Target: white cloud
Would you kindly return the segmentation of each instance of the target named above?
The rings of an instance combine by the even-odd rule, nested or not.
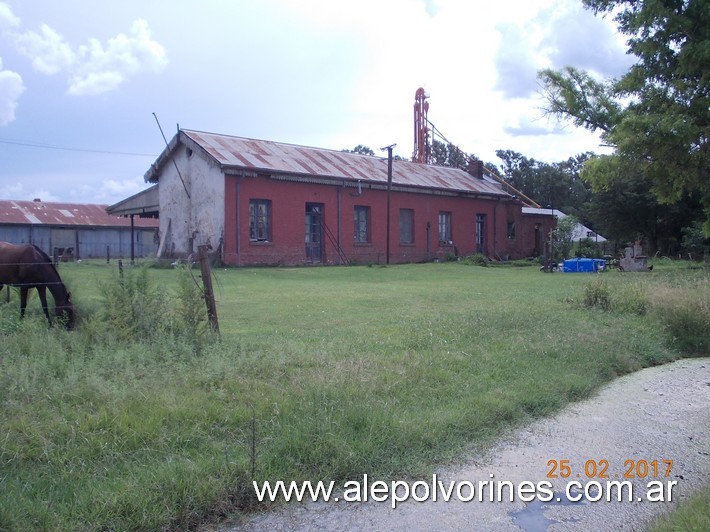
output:
[[[70,86],[68,90],[69,94],[78,95],[96,95],[108,92],[119,86],[125,79],[119,71],[100,71],[98,72],[89,72],[81,76],[73,76],[70,80]]]
[[[13,28],[19,26],[20,22],[21,22],[19,18],[15,16],[9,6],[5,2],[0,2],[0,30],[3,30]]]
[[[24,188],[22,182],[17,182],[14,184],[8,184],[0,186],[0,198],[9,199],[22,199],[24,194]]]
[[[62,200],[60,197],[53,194],[44,188],[35,189],[31,194],[26,194],[26,200],[30,200],[39,199],[45,202],[61,202]]]
[[[35,70],[46,75],[52,75],[71,67],[75,60],[74,53],[61,35],[48,26],[43,24],[40,28],[40,33],[29,31],[21,33],[17,33],[12,36],[15,46],[19,52],[32,60],[32,64]]]
[[[167,55],[164,47],[152,38],[148,23],[142,19],[138,19],[133,22],[127,34],[121,33],[107,40],[105,44],[95,38],[88,38],[88,44],[75,46],[70,43],[55,29],[45,24],[41,24],[39,32],[21,29],[20,19],[16,17],[5,3],[0,3],[0,29],[19,52],[31,60],[34,69],[42,74],[51,75],[65,72],[68,76],[68,93],[75,95],[96,95],[116,89],[130,77],[145,72],[160,72],[167,63]]]
[[[62,201],[59,196],[55,195],[45,188],[41,186],[33,187],[32,190],[26,190],[24,184],[20,182],[15,182],[17,183],[0,186],[0,198],[21,201],[30,201],[37,198],[41,199],[42,201],[55,202]]]
[[[625,55],[626,47],[623,43],[623,39],[616,34],[608,21],[577,5],[571,6],[567,5],[567,10],[560,10],[551,20],[549,30],[541,44],[549,49],[549,57],[553,67],[559,69],[569,65],[594,72],[603,77],[617,76],[629,69],[634,57]]]
[[[2,60],[0,57],[0,126],[7,125],[15,119],[15,111],[20,96],[24,90],[23,80],[20,75],[15,72],[7,70],[3,70],[2,65]]]
[[[511,98],[524,98],[534,95],[538,88],[536,80],[537,72],[541,66],[539,61],[532,52],[533,48],[530,44],[530,36],[526,34],[523,28],[513,24],[502,24],[497,27],[501,34],[501,41],[495,56],[497,75],[495,89],[501,91],[504,97]]]
[[[102,183],[101,193],[107,196],[115,196],[126,197],[134,194],[147,187],[142,177],[134,177],[136,178],[122,180],[108,179]]]
[[[147,187],[142,177],[138,177],[123,179],[107,179],[99,182],[88,180],[82,183],[69,191],[69,195],[72,199],[72,201],[111,205],[118,202],[139,192]]]
[[[69,90],[69,94],[98,94],[112,90],[120,85],[128,77],[144,71],[159,72],[167,63],[167,55],[162,45],[152,40],[148,23],[144,20],[140,19],[133,22],[129,35],[121,34],[108,40],[107,45],[103,46],[97,39],[91,39],[88,45],[80,46],[76,55],[79,59],[71,77]]]

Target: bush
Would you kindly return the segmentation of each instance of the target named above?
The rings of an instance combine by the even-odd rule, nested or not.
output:
[[[120,342],[129,342],[139,340],[149,340],[166,327],[165,317],[168,311],[165,295],[157,288],[150,285],[146,267],[142,267],[136,270],[130,269],[116,276],[102,287],[103,301],[102,309],[96,318],[101,322],[108,324],[110,330]]]
[[[611,309],[611,301],[610,290],[605,280],[601,279],[596,279],[585,286],[582,305],[587,308],[599,308],[606,311]]]
[[[639,315],[646,315],[650,307],[650,302],[647,291],[647,287],[640,283],[630,285],[619,291],[613,302],[614,309]]]
[[[478,253],[479,254],[472,255],[465,257],[464,262],[465,264],[470,265],[480,266],[487,267],[489,262],[487,258],[482,254]]]
[[[128,270],[103,286],[103,305],[93,320],[108,327],[90,327],[95,331],[102,330],[107,331],[120,343],[145,342],[149,343],[162,341],[167,337],[183,339],[192,346],[195,353],[199,353],[205,342],[209,339],[210,333],[207,323],[206,309],[202,295],[202,291],[195,280],[189,266],[185,265],[175,269],[179,277],[177,297],[172,297],[159,287],[154,286],[149,280],[147,266],[136,270]]]
[[[653,308],[654,314],[660,322],[669,336],[669,341],[680,350],[692,355],[704,356],[710,351],[710,300],[707,296],[710,288],[710,283],[706,282],[698,286],[676,287],[661,287],[655,292]]]

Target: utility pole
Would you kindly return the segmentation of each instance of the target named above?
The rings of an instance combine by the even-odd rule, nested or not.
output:
[[[388,178],[387,186],[386,207],[386,264],[390,264],[390,234],[391,214],[390,201],[392,181],[392,170],[393,158],[392,151],[396,144],[393,144],[380,149],[383,151],[387,149],[388,155],[388,170],[387,174]]]

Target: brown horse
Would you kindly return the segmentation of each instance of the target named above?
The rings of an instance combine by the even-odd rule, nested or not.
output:
[[[55,301],[55,312],[58,319],[70,330],[74,328],[74,309],[70,294],[67,290],[49,256],[36,246],[27,244],[16,245],[0,241],[0,291],[4,285],[19,287],[21,295],[21,317],[24,317],[28,293],[31,288],[37,288],[44,312],[50,325],[52,324],[48,310],[46,294],[48,288]]]

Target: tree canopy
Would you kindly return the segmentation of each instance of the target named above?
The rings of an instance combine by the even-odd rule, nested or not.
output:
[[[361,154],[362,155],[370,155],[374,157],[375,153],[370,147],[360,144],[351,150],[345,149],[341,150],[344,152]]]
[[[631,166],[650,184],[650,189],[662,204],[673,204],[693,197],[704,206],[704,232],[710,236],[710,68],[710,3],[706,0],[583,0],[584,5],[598,15],[614,14],[619,30],[628,36],[628,50],[638,60],[620,79],[598,80],[588,73],[569,67],[561,71],[545,70],[538,73],[547,99],[547,110],[553,115],[572,120],[575,125],[601,132],[603,140],[615,149],[611,161],[590,163],[584,175],[599,192],[611,190],[615,182],[626,178],[617,170]]]

